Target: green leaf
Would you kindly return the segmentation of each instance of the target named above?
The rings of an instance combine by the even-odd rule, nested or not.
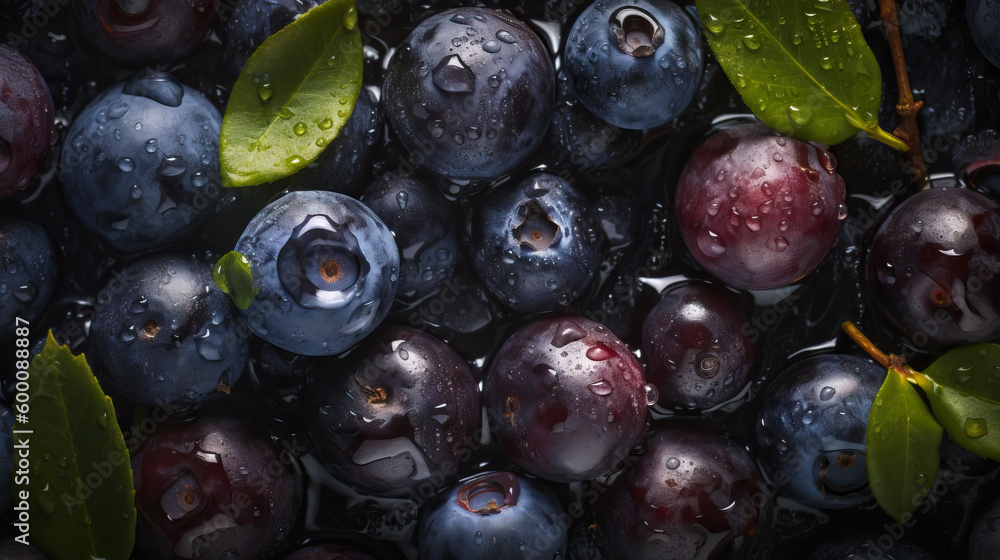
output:
[[[951,437],[962,446],[984,457],[1000,461],[1000,344],[979,344],[956,348],[946,353],[924,370],[923,375],[927,379],[917,379],[927,396],[936,417]]]
[[[754,114],[765,124],[781,134],[829,145],[838,144],[862,130],[876,139],[900,150],[909,149],[905,142],[878,128],[878,118],[882,81],[879,66],[845,0],[697,0],[696,4],[711,48],[729,78]]]
[[[940,460],[938,451],[944,432],[927,407],[918,391],[898,373],[891,369],[870,411],[867,427],[866,463],[870,487],[878,503],[885,512],[904,524],[924,499],[935,481]]]
[[[289,176],[314,161],[339,132],[351,114],[361,88],[363,63],[362,43],[357,25],[357,14],[352,0],[329,0],[310,10],[266,40],[251,56],[234,85],[223,120],[220,143],[221,170],[224,187],[247,186],[270,182]]]
[[[217,261],[213,273],[213,278],[216,284],[223,292],[228,293],[239,309],[248,309],[254,298],[259,291],[253,284],[250,262],[244,255],[236,251],[231,251]]]
[[[83,355],[73,356],[68,347],[58,345],[50,331],[43,349],[29,364],[29,398],[28,423],[15,425],[15,429],[30,429],[32,434],[15,434],[15,444],[27,439],[30,467],[29,482],[15,487],[15,492],[29,491],[30,523],[30,542],[52,560],[90,560],[95,557],[110,560],[128,560],[134,544],[136,517],[132,472],[127,449],[111,400],[102,390]]]

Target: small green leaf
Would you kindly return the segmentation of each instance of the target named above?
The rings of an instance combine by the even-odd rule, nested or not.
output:
[[[30,541],[51,560],[90,560],[95,557],[110,560],[128,560],[134,544],[136,519],[133,478],[128,451],[110,398],[105,395],[82,354],[75,357],[67,347],[58,345],[50,332],[42,351],[31,362],[28,370],[29,398],[28,423],[15,425],[15,429],[32,430],[31,434],[15,434],[15,443],[26,443],[30,465],[28,485],[15,487],[15,492],[28,491],[31,514]]]
[[[249,260],[242,254],[236,251],[231,251],[217,261],[213,271],[213,278],[217,286],[224,292],[230,295],[235,304],[241,309],[248,309],[259,290],[253,285],[252,273]]]
[[[936,417],[951,437],[962,446],[984,457],[1000,461],[1000,344],[979,344],[956,348],[946,353],[923,371],[924,379],[917,379],[927,396]]]
[[[841,142],[862,130],[878,140],[900,150],[909,149],[905,142],[878,128],[878,118],[882,81],[879,66],[845,0],[818,0],[811,2],[796,0],[697,0],[697,6],[709,44],[724,70],[748,106],[761,121],[779,133],[805,140],[831,145]]]
[[[940,460],[938,451],[944,432],[927,407],[918,391],[898,373],[891,369],[870,411],[867,427],[866,463],[870,487],[878,503],[885,512],[902,524],[915,511],[930,490],[936,478]]]
[[[220,143],[221,170],[224,187],[251,186],[287,177],[311,163],[338,134],[351,114],[361,88],[363,63],[362,43],[357,25],[357,15],[352,0],[328,0],[305,13],[269,38],[253,53],[234,85],[223,120]]]

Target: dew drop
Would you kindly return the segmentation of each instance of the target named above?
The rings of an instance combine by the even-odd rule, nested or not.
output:
[[[516,43],[517,41],[513,34],[506,30],[499,30],[495,35],[497,39],[505,43],[512,44]]]
[[[788,108],[788,116],[794,126],[799,127],[805,127],[812,123],[814,114],[811,106],[807,105],[796,106],[791,104]]]
[[[301,136],[305,134],[307,130],[307,125],[303,122],[299,122],[294,125],[293,129],[294,135]]]
[[[605,396],[609,395],[613,392],[613,388],[611,384],[606,380],[602,378],[602,379],[588,385],[588,390],[593,393],[600,396]]]
[[[786,238],[782,236],[778,236],[774,241],[775,247],[776,252],[783,252],[787,249],[789,244]]]
[[[829,386],[825,386],[820,392],[820,399],[823,401],[828,401],[833,398],[836,392],[835,388]]]
[[[405,210],[407,206],[408,198],[408,193],[405,191],[399,191],[396,196],[397,203],[400,209],[401,210]]]
[[[483,43],[482,48],[485,52],[491,53],[498,53],[501,49],[501,45],[496,41],[491,40]]]
[[[602,343],[598,342],[587,350],[586,355],[587,358],[594,361],[605,361],[619,355],[615,351]]]
[[[971,438],[977,438],[985,436],[988,432],[988,427],[985,418],[970,418],[965,419],[964,428],[965,435]]]
[[[756,50],[761,47],[761,43],[760,39],[756,36],[752,34],[749,34],[742,37],[742,41],[747,48],[751,50]]]
[[[120,170],[124,172],[130,172],[134,170],[135,166],[134,162],[131,158],[123,157],[118,160],[117,165]]]
[[[475,534],[474,541],[476,545],[480,545],[483,543],[484,539],[483,535],[481,531],[477,531]],[[461,17],[459,16],[454,16],[457,17]]]
[[[156,152],[158,147],[158,143],[156,139],[149,139],[145,144],[145,148],[146,152],[151,154]]]
[[[675,470],[680,467],[681,461],[676,457],[672,457],[667,459],[665,464],[667,468],[671,470]]]
[[[273,95],[273,90],[270,84],[267,83],[257,84],[257,93],[262,102],[267,102]]]
[[[647,406],[653,406],[658,401],[659,395],[657,388],[652,384],[646,384],[644,387],[644,392]]]

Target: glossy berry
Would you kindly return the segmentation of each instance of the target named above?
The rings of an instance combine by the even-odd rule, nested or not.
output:
[[[756,355],[755,338],[744,306],[733,292],[717,285],[694,283],[679,286],[668,291],[650,312],[643,325],[643,351],[649,362],[646,377],[658,389],[660,406],[675,409],[706,410],[731,400],[747,387]]]
[[[936,560],[938,558],[905,538],[900,539],[882,532],[868,531],[867,532],[843,534],[826,539],[815,547],[806,560],[848,560],[863,559],[886,560]],[[970,560],[980,559],[984,560],[988,557],[970,556]]]
[[[0,404],[0,515],[4,515],[10,509],[12,501],[11,489],[16,458],[14,454],[14,442],[12,430],[14,425],[14,417],[12,412],[2,404]]]
[[[235,248],[249,260],[256,295],[248,309],[241,310],[248,326],[258,336],[280,348],[301,354],[317,356],[337,354],[354,346],[375,329],[387,315],[393,301],[398,280],[399,256],[392,234],[373,212],[354,199],[337,193],[322,191],[299,191],[282,196],[260,211],[247,226]]]
[[[995,201],[1000,203],[1000,135],[994,129],[986,129],[977,134],[968,136],[955,148],[953,159],[955,172],[967,184]]]
[[[331,141],[314,163],[296,173],[290,180],[295,189],[328,190],[358,197],[364,189],[369,167],[379,149],[383,125],[383,114],[378,101],[369,89],[362,89],[351,115],[335,139]]]
[[[597,0],[588,6],[573,24],[566,41],[565,65],[572,89],[584,105],[598,117],[614,125],[628,129],[646,129],[663,125],[677,117],[693,99],[698,90],[703,66],[700,35],[695,21],[680,7],[669,0]]]
[[[458,8],[437,13],[422,21],[398,48],[388,64],[383,91],[387,115],[395,131],[413,159],[439,174],[462,179],[491,179],[505,174],[524,164],[544,138],[553,111],[555,92],[554,70],[547,50],[535,33],[522,22],[503,12],[482,8]]]
[[[322,0],[244,0],[237,3],[225,20],[224,32],[225,58],[230,70],[234,75],[238,75],[253,52],[267,39],[310,9],[322,3]]]
[[[133,401],[150,405],[169,403],[178,407],[193,406],[225,395],[239,379],[246,364],[248,351],[247,333],[232,315],[229,298],[214,284],[210,265],[190,257],[163,255],[142,259],[116,272],[97,296],[96,311],[91,328],[91,349],[89,353],[98,369],[118,392]]]
[[[535,559],[558,560],[566,553],[566,527],[561,525],[562,507],[554,494],[537,481],[508,472],[490,472],[477,475],[452,488],[422,515],[418,538],[420,557],[441,560],[519,560]]]
[[[834,157],[822,147],[778,135],[760,124],[743,124],[719,131],[702,143],[689,159],[682,173],[675,196],[679,225],[685,244],[699,265],[731,287],[747,289],[767,289],[788,285],[814,270],[836,241],[841,221],[846,215],[844,182],[837,173]]]
[[[871,300],[884,316],[906,334],[916,346],[949,346],[996,341],[1000,334],[1000,205],[975,191],[955,188],[934,188],[911,195],[895,208],[878,229],[868,253],[865,270]]]
[[[216,3],[209,0],[73,0],[77,21],[87,39],[104,54],[126,66],[136,66],[170,62],[185,54],[206,35],[216,12]]]
[[[477,383],[467,365],[455,351],[433,336],[408,327],[392,327],[372,336],[366,344],[351,355],[349,364],[336,366],[311,392],[314,396],[309,413],[309,424],[317,458],[338,478],[367,494],[395,497],[420,496],[429,486],[432,492],[445,483],[454,480],[462,463],[469,460],[475,432],[481,422],[481,409]]]
[[[39,318],[49,303],[56,286],[57,265],[55,252],[44,229],[35,222],[3,214],[0,218],[0,337],[7,339],[14,338],[16,326],[25,326]]]
[[[973,39],[982,54],[995,66],[1000,67],[1000,6],[994,0],[968,0],[966,4],[966,14]]]
[[[827,354],[802,360],[787,368],[776,377],[763,395],[760,405],[760,418],[757,427],[758,457],[764,469],[781,494],[809,507],[824,509],[849,508],[860,504],[870,497],[865,458],[867,419],[875,397],[886,376],[886,369],[873,362],[847,355]]]
[[[565,308],[586,292],[593,280],[603,256],[600,226],[594,206],[566,181],[554,175],[535,174],[514,185],[502,185],[476,198],[468,218],[471,235],[471,260],[483,283],[501,303],[519,312],[531,313]]]
[[[725,437],[700,431],[688,425],[658,427],[647,437],[643,454],[630,458],[631,468],[617,479],[595,507],[597,527],[603,538],[605,556],[611,560],[705,560],[727,557],[722,554],[734,545],[733,540],[754,533],[758,523],[760,482],[753,460],[746,449]]]
[[[9,196],[27,184],[39,171],[46,160],[52,146],[57,140],[53,102],[46,82],[30,60],[5,44],[0,44],[0,198]]]
[[[286,450],[279,454],[242,419],[209,416],[185,423],[161,426],[132,456],[131,461],[136,492],[135,501],[139,516],[136,537],[137,546],[152,560],[173,560],[196,558],[266,558],[287,538],[299,515],[301,500],[291,469],[293,458]]]
[[[393,233],[400,255],[399,283],[397,289],[397,298],[405,302],[417,301],[440,290],[443,283],[453,277],[460,251],[455,231],[456,213],[454,206],[435,189],[414,178],[390,172],[383,175],[369,185],[361,199],[386,225]]]
[[[97,236],[107,250],[117,253],[133,254],[166,247],[189,235],[212,216],[215,199],[221,195],[218,147],[222,116],[205,97],[165,73],[147,69],[105,91],[80,112],[70,128],[61,156],[61,175],[63,191],[73,213],[82,225]]]
[[[626,345],[600,324],[577,316],[539,320],[522,328],[509,337],[498,351],[491,365],[483,390],[487,411],[496,427],[495,434],[508,458],[515,464],[534,476],[562,482],[592,479],[611,470],[628,454],[644,427],[647,406],[656,397],[648,395],[641,367]]]

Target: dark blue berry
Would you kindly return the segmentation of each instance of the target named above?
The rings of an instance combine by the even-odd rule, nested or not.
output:
[[[44,229],[37,223],[8,215],[0,216],[0,334],[5,340],[14,337],[16,326],[25,325],[40,317],[48,304],[55,289],[57,266],[54,250]],[[25,320],[18,324],[17,318]]]

